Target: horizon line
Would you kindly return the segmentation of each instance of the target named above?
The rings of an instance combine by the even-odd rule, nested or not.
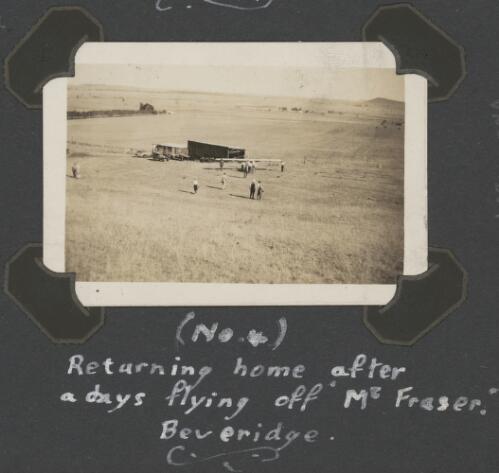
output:
[[[132,89],[147,91],[153,91],[161,93],[173,93],[196,94],[221,95],[228,96],[239,96],[279,98],[302,99],[324,100],[350,102],[351,103],[373,101],[379,99],[402,104],[405,104],[405,100],[400,100],[379,96],[374,97],[367,99],[357,99],[335,98],[311,96],[300,96],[278,95],[265,95],[246,93],[217,92],[211,91],[193,90],[164,89],[142,86],[132,86],[113,84],[86,83],[82,84],[68,84],[68,89],[80,87],[90,87],[119,88],[128,90]]]

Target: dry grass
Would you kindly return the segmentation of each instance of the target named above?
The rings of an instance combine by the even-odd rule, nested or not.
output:
[[[303,114],[277,111],[277,104],[271,103],[269,109],[241,107],[241,101],[223,97],[204,101],[169,97],[170,102],[156,104],[175,112],[167,116],[85,119],[69,121],[68,172],[75,159],[81,164],[82,180],[68,179],[66,242],[66,270],[77,272],[77,279],[83,281],[149,281],[291,283],[391,283],[401,271],[403,254],[403,129],[392,123],[402,119],[403,110],[386,104],[356,106],[330,103],[326,106],[342,113],[323,113],[324,104],[308,104],[316,113]],[[258,169],[256,177],[264,183],[265,192],[263,201],[248,200],[250,177],[226,166],[229,181],[225,190],[221,190],[220,171],[216,165],[196,162],[156,162],[131,157],[134,149],[148,150],[155,142],[182,142],[189,138],[245,146],[253,157],[266,157],[286,160],[286,172],[281,174],[279,168]],[[190,192],[193,177],[198,177],[201,188],[196,196]],[[386,127],[379,126],[384,117],[390,121]],[[258,103],[258,99],[245,97],[245,102]],[[97,103],[106,106],[101,95]]]

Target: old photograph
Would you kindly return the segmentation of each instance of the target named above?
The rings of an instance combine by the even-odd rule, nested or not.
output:
[[[91,55],[76,64],[75,77],[66,80],[65,110],[64,227],[59,257],[66,272],[74,272],[79,283],[199,283],[237,285],[393,285],[405,269],[407,209],[405,184],[407,135],[406,104],[412,83],[407,76],[397,74],[388,50],[380,54],[380,44],[364,45],[356,64],[340,58],[350,53],[348,45],[316,46],[315,55],[297,45],[268,45],[266,60],[261,60],[261,46],[244,62],[240,56],[251,52],[251,45],[212,45],[208,49],[209,61],[199,52],[173,55],[170,60],[106,60],[93,61]],[[424,253],[424,240],[413,251]]]

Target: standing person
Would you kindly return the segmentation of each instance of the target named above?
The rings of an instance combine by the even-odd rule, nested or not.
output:
[[[72,166],[72,172],[73,178],[78,179],[80,179],[81,175],[80,174],[80,167],[78,162],[75,162]]]
[[[283,173],[285,169],[285,164],[287,164],[283,161],[281,161],[281,173]]]
[[[244,162],[243,166],[244,176],[246,178],[248,174],[248,162]]]
[[[253,179],[250,186],[250,199],[254,199],[255,197],[255,195],[257,184],[255,180],[256,179]]]
[[[258,181],[257,196],[257,200],[262,200],[264,190],[263,188],[263,184],[262,186],[261,181]]]
[[[199,185],[196,177],[193,181],[193,184],[194,194],[197,194],[199,187]]]
[[[226,185],[227,180],[227,176],[226,176],[225,172],[224,172],[221,178],[222,189],[224,190]]]
[[[220,169],[223,169],[224,167],[224,161],[222,158],[220,161]]]
[[[256,171],[256,164],[253,160],[252,162],[252,173],[253,175]]]

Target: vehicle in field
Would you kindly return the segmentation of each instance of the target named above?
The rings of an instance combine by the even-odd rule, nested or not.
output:
[[[246,149],[206,143],[194,141],[188,141],[188,156],[193,160],[209,161],[222,159],[227,161],[240,159],[244,160],[246,157]]]
[[[181,160],[188,159],[187,151],[187,147],[185,145],[177,144],[158,144],[153,147],[152,152],[152,159],[160,161],[168,161],[171,159],[177,160]]]

